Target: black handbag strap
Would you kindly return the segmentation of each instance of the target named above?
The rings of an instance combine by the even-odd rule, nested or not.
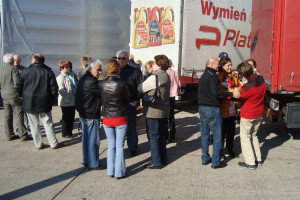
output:
[[[157,96],[158,84],[158,78],[156,74],[154,74],[156,78],[156,86],[154,94],[154,96]]]

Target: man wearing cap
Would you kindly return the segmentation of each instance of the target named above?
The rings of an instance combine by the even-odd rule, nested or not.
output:
[[[234,89],[234,92],[227,92],[221,90],[221,84],[218,78],[217,73],[219,65],[219,59],[215,57],[209,57],[206,62],[206,67],[204,72],[199,81],[198,88],[198,99],[200,119],[201,123],[200,127],[201,131],[201,137],[202,159],[202,165],[206,165],[212,162],[211,167],[214,169],[226,167],[225,163],[220,162],[221,158],[222,144],[222,117],[220,107],[222,98],[232,97],[239,98],[240,96],[238,89]],[[213,138],[213,151],[211,159],[208,151],[209,143],[209,136],[211,130]]]
[[[225,52],[221,52],[218,57],[219,58],[225,57],[229,57],[227,53]]]

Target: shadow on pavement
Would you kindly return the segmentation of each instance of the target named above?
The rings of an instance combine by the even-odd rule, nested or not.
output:
[[[77,177],[81,174],[86,172],[86,168],[78,168],[69,172],[41,181],[16,190],[10,192],[2,195],[0,195],[0,199],[14,199],[19,198],[23,196],[37,191],[50,186],[58,183],[59,182],[72,178],[74,179],[68,183],[70,183]]]
[[[167,148],[168,158],[168,163],[170,164],[185,155],[194,151],[198,150],[201,146],[200,137],[200,133],[198,138],[190,140],[188,139],[191,137],[195,134],[200,131],[200,122],[198,118],[196,117],[184,117],[186,118],[176,119],[176,124],[178,124],[178,126],[176,126],[176,145],[171,147]]]
[[[263,117],[262,122],[259,129],[257,134],[258,138],[260,144],[262,144],[260,150],[261,148],[262,161],[266,160],[269,152],[272,149],[280,146],[290,139],[292,137],[288,134],[287,129],[281,126],[285,126],[281,123],[272,123],[268,121],[269,120]],[[239,132],[240,134],[240,129],[238,126],[236,129],[236,133],[237,137],[235,137],[234,146],[234,151],[241,156],[242,152],[240,143],[240,139]],[[275,136],[273,135],[269,139],[270,134],[275,134]]]
[[[261,147],[262,160],[264,161],[267,157],[270,150],[272,149],[280,146],[291,138],[291,137],[286,131],[282,131],[282,130],[286,130],[282,128],[283,124],[279,123],[272,123],[267,120],[268,119],[263,118],[263,122],[260,127],[258,133],[258,138],[260,143],[264,143],[263,144]],[[271,134],[275,134],[275,136],[273,136],[270,138],[267,137]]]

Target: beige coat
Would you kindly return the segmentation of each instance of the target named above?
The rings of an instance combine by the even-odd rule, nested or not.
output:
[[[70,79],[69,79],[65,73],[61,72],[61,74],[55,79],[57,80],[59,96],[58,97],[58,105],[62,107],[67,107],[76,105],[75,104],[75,102],[76,90],[74,86],[73,87]],[[77,87],[78,82],[76,74],[72,72],[70,72],[70,74],[73,78]]]

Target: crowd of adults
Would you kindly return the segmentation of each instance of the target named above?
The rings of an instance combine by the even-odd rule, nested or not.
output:
[[[136,156],[138,152],[138,137],[136,127],[136,120],[137,108],[140,104],[140,100],[146,95],[154,100],[150,102],[142,102],[143,110],[146,120],[146,130],[150,146],[151,162],[144,167],[150,169],[159,169],[168,164],[168,159],[166,146],[167,142],[174,142],[176,129],[174,113],[175,107],[175,97],[178,96],[181,85],[177,72],[172,69],[173,63],[166,55],[158,55],[144,64],[148,74],[144,77],[141,70],[141,65],[134,61],[134,57],[125,50],[119,50],[113,58],[106,63],[104,79],[99,81],[103,65],[101,59],[93,59],[89,56],[83,56],[80,61],[82,69],[77,76],[72,70],[72,62],[67,60],[60,60],[58,65],[61,72],[56,78],[50,67],[44,64],[45,60],[44,56],[39,53],[33,55],[31,65],[26,67],[20,65],[21,60],[19,56],[8,53],[3,56],[4,65],[0,73],[1,93],[4,103],[5,127],[6,139],[10,141],[19,138],[23,141],[33,140],[36,148],[41,151],[44,147],[39,120],[41,120],[51,148],[55,149],[63,147],[64,143],[58,143],[53,127],[51,111],[54,104],[58,103],[62,112],[62,138],[73,138],[73,127],[76,109],[78,111],[82,129],[82,145],[83,165],[91,170],[101,170],[105,168],[99,164],[100,135],[99,131],[101,115],[103,119],[103,127],[108,141],[107,158],[107,175],[118,179],[126,177],[126,167],[124,153],[124,145],[126,137],[131,156]],[[221,161],[222,155],[225,159],[224,143],[226,143],[227,154],[234,158],[239,156],[233,150],[233,145],[237,114],[240,109],[240,134],[242,151],[245,161],[238,164],[243,168],[253,169],[262,164],[261,156],[257,133],[264,110],[263,105],[266,88],[265,80],[255,71],[256,65],[254,60],[250,59],[238,65],[237,69],[239,76],[231,70],[232,66],[231,60],[226,52],[222,52],[218,57],[209,57],[206,62],[206,68],[199,81],[198,88],[198,99],[200,119],[202,157],[202,165],[210,164],[213,169],[221,168],[227,165]],[[212,133],[213,145],[212,157],[209,153],[209,140],[210,132]],[[14,134],[13,119],[17,128],[19,137]]]

